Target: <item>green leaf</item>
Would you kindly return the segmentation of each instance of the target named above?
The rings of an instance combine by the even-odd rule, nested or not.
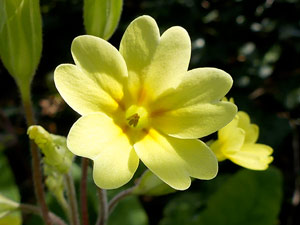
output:
[[[0,0],[0,56],[4,65],[8,71],[15,79],[21,90],[25,89],[29,89],[30,84],[37,67],[40,60],[42,44],[41,18],[39,4],[39,0]]]
[[[14,204],[13,202],[8,200],[10,199],[16,202],[20,202],[20,197],[18,189],[16,185],[15,184],[13,174],[11,171],[10,167],[4,155],[0,153],[0,169],[1,173],[0,186],[0,225],[8,225],[6,224],[14,225],[20,225],[22,221],[21,220],[21,214],[19,211],[15,211],[13,210],[17,207],[17,203]]]
[[[114,32],[119,22],[122,10],[123,0],[84,0],[84,23],[86,30],[87,34],[93,35],[108,40]]]
[[[147,216],[138,199],[137,196],[129,196],[118,203],[118,204],[110,216],[108,221],[108,225],[121,225],[119,224],[126,225],[148,225],[148,220]]]
[[[140,181],[137,187],[134,189],[133,194],[140,195],[157,196],[164,195],[175,192],[176,190],[172,188],[168,185],[162,181],[149,170],[147,170],[142,176]]]
[[[282,196],[282,176],[279,170],[271,166],[267,171],[259,171],[241,170],[237,173],[221,186],[217,192],[209,199],[206,209],[199,215],[197,219],[193,221],[193,224],[210,225],[224,225],[228,224],[233,225],[274,225],[276,222],[280,208]]]

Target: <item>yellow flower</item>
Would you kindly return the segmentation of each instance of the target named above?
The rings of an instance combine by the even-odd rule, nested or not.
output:
[[[223,128],[218,131],[218,140],[214,141],[210,146],[216,155],[219,161],[224,161],[222,160],[228,159],[237,164],[241,166],[249,169],[258,170],[263,170],[267,169],[269,164],[273,161],[273,157],[271,156],[273,149],[269,146],[262,144],[256,143],[259,135],[259,127],[255,124],[250,124],[250,119],[247,113],[242,111],[239,111],[233,120],[227,125]]]
[[[237,110],[234,104],[220,101],[232,86],[232,80],[229,74],[214,68],[199,68],[188,71],[191,49],[190,39],[186,31],[180,27],[173,27],[169,29],[160,36],[158,27],[154,19],[148,16],[142,16],[133,21],[127,29],[121,41],[119,52],[110,44],[102,39],[86,35],[75,38],[72,44],[71,50],[75,65],[65,64],[58,66],[55,71],[55,83],[58,90],[66,102],[82,116],[72,127],[67,138],[67,144],[70,150],[76,155],[89,158],[94,161],[93,177],[95,182],[99,187],[107,189],[117,188],[127,183],[132,177],[138,166],[140,160],[157,176],[173,188],[183,190],[189,188],[191,181],[190,177],[202,179],[211,179],[217,175],[217,159],[207,145],[196,139],[214,132],[223,127],[233,119]]]

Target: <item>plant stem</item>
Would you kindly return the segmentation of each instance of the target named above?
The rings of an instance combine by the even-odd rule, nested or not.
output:
[[[100,189],[98,189],[99,201],[100,199],[99,212],[98,218],[96,224],[97,225],[106,225],[106,224],[108,217],[108,207],[107,194],[106,190],[98,188]]]
[[[62,208],[64,212],[68,219],[68,221],[71,221],[72,217],[70,210],[70,207],[64,196],[63,192],[62,194],[59,195],[61,196],[56,196],[57,201],[58,201]]]
[[[33,205],[27,204],[20,204],[19,207],[23,212],[32,213],[39,215],[42,215],[41,209],[40,208]],[[64,221],[59,217],[53,213],[52,212],[48,212],[48,215],[52,222],[53,220],[54,224],[61,225],[67,225],[65,221]]]
[[[46,203],[44,190],[43,188],[42,175],[42,171],[40,161],[40,153],[39,153],[37,145],[32,141],[30,141],[30,147],[32,159],[32,165],[33,181],[35,193],[38,203],[38,204],[41,208],[41,213],[43,218],[46,225],[52,225],[52,222],[49,216],[48,208]],[[34,114],[33,111],[32,104],[30,96],[30,88],[23,90],[21,90],[21,95],[24,108],[25,112],[25,116],[27,124],[28,127],[35,124]]]
[[[88,209],[87,200],[87,177],[88,173],[89,159],[85,158],[82,158],[82,162],[81,164],[82,170],[82,174],[80,186],[80,190],[81,196],[80,195],[81,204],[82,225],[89,225]]]
[[[110,214],[119,201],[128,196],[131,195],[135,188],[137,188],[140,183],[141,179],[146,172],[147,171],[146,169],[140,178],[136,180],[135,185],[130,188],[126,189],[127,190],[122,191],[115,196],[114,196],[113,200],[112,198],[108,205],[109,213]]]
[[[293,134],[292,145],[293,149],[294,167],[295,185],[292,201],[293,206],[298,206],[300,202],[300,152],[299,137],[298,126],[297,121],[290,119],[290,124],[293,130]]]
[[[70,221],[72,225],[80,225],[78,210],[77,200],[76,195],[76,193],[72,176],[71,172],[70,172],[65,175],[65,180],[66,184],[67,194],[70,206],[71,221]]]
[[[132,191],[137,187],[135,186],[132,187],[127,189],[123,191],[122,191],[115,196],[114,197],[109,203],[108,205],[109,213],[110,214],[119,201],[128,196],[131,195]]]

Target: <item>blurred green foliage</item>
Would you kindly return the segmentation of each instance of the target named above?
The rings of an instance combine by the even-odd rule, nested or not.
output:
[[[170,201],[165,208],[165,216],[159,225],[175,225],[179,224],[208,225],[223,225],[227,224],[234,225],[242,224],[249,225],[269,225],[276,224],[282,198],[282,177],[279,170],[271,167],[267,171],[261,172],[253,171],[242,169],[224,182],[217,190],[210,193],[204,193],[210,197],[203,198],[203,193],[192,192]]]
[[[300,188],[296,181],[300,175],[298,158],[300,107],[300,18],[300,0],[295,0],[162,0],[125,0],[119,26],[109,42],[118,47],[124,31],[130,22],[139,15],[148,14],[155,18],[162,32],[172,26],[177,25],[184,27],[190,35],[192,43],[192,55],[190,68],[210,66],[220,68],[231,74],[235,84],[227,97],[233,97],[240,110],[246,111],[250,116],[252,122],[260,126],[260,142],[272,146],[274,150],[274,164],[280,171],[273,169],[263,172],[255,172],[243,170],[227,161],[220,164],[219,176],[211,181],[195,181],[188,192],[178,192],[162,197],[144,197],[128,199],[122,203],[132,209],[133,215],[121,204],[110,221],[110,225],[122,223],[126,219],[127,224],[158,224],[162,225],[177,224],[255,224],[277,224],[298,225],[300,221],[296,190]],[[39,123],[52,133],[66,135],[78,116],[68,107],[58,95],[53,83],[53,72],[56,66],[62,63],[72,62],[70,48],[73,38],[85,33],[83,18],[83,0],[40,0],[43,20],[43,51],[41,61],[33,85],[33,97],[36,113]],[[33,202],[33,193],[31,183],[29,151],[23,148],[27,145],[26,130],[22,115],[19,98],[14,81],[1,64],[0,69],[0,148],[3,148],[12,168],[24,202]],[[89,206],[91,221],[96,220],[97,206],[96,190],[89,175]],[[54,199],[48,196],[51,210],[62,216],[61,210]],[[26,216],[24,224],[42,224],[37,217]],[[235,215],[230,214],[232,208],[237,211]],[[281,209],[278,218],[277,216],[281,200]],[[120,218],[115,218],[118,209]],[[81,175],[77,167],[77,178]],[[216,136],[212,135],[204,141]],[[283,196],[279,193],[283,189]]]
[[[3,196],[12,200],[16,202],[20,202],[20,196],[18,188],[15,183],[13,174],[6,158],[0,151],[0,169],[1,173],[0,186],[0,195],[4,195]],[[20,225],[22,222],[21,213],[18,211],[14,212],[12,212],[1,218],[1,215],[0,216],[0,225],[8,225],[6,224],[15,225]],[[3,207],[0,203],[0,208],[1,214],[3,210],[2,207]]]

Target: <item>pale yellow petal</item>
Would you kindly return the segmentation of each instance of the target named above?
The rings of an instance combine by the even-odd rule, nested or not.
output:
[[[200,179],[211,179],[215,177],[218,169],[217,160],[211,150],[203,143],[197,140],[183,140],[166,136],[161,134],[153,129],[151,129],[146,136],[134,145],[135,150],[140,158],[146,166],[162,180],[172,187],[179,190],[186,190],[191,184],[190,176]]]
[[[136,19],[130,23],[123,36],[120,45],[120,52],[123,56],[126,62],[128,70],[129,76],[128,84],[130,92],[133,97],[138,98],[141,87],[143,84],[146,72],[151,62],[157,47],[159,40],[160,36],[158,27],[155,21],[152,17],[148,16],[141,16]]]
[[[238,126],[245,130],[246,134],[245,139],[245,143],[254,143],[257,141],[259,134],[259,128],[256,124],[252,124],[250,123],[250,119],[249,115],[245,112],[241,111],[238,112],[239,120]]]
[[[101,188],[108,189],[117,188],[127,183],[131,179],[139,164],[139,160],[129,140],[120,127],[116,126],[113,120],[103,113],[91,113],[93,114],[88,114],[82,117],[72,126],[67,139],[68,148],[76,155],[86,157],[94,160],[94,166],[93,175],[95,183]]]
[[[169,88],[176,87],[180,81],[181,78],[188,69],[191,51],[191,46],[190,39],[187,32],[182,27],[173,27],[169,29],[160,37],[159,34],[159,30],[154,19],[148,16],[141,16],[132,22],[127,29],[122,39],[120,47],[120,51],[124,58],[127,64],[129,73],[129,89],[132,96],[136,98],[137,101],[141,102],[147,98],[153,98]]]
[[[235,105],[231,103],[225,102],[217,102],[215,103],[207,103],[191,105],[184,106],[181,108],[175,109],[165,112],[159,112],[153,115],[151,119],[153,126],[158,129],[171,136],[180,138],[189,139],[198,138],[209,135],[214,132],[223,127],[233,119],[236,113],[237,109]]]
[[[232,85],[232,79],[230,75],[221,70],[213,68],[201,68],[192,70],[185,74],[184,78],[181,83],[177,88],[166,92],[160,96],[150,105],[152,118],[153,126],[172,136],[182,138],[199,138],[210,134],[225,126],[227,124],[233,119],[237,111],[237,109],[235,105],[229,102],[223,102],[219,101],[228,92]]]
[[[72,43],[71,49],[72,55],[76,65],[81,69],[83,73],[87,74],[92,77],[95,82],[117,102],[121,101],[124,95],[123,90],[123,86],[127,79],[128,74],[126,64],[123,58],[116,48],[106,41],[100,38],[93,36],[88,35],[84,35],[75,38]]]
[[[240,116],[236,115],[231,122],[224,127],[219,130],[218,133],[218,139],[222,141],[223,142],[227,140],[229,140],[233,138],[232,132],[233,134],[238,127],[239,117]]]
[[[126,143],[122,138],[118,138],[120,139],[114,141],[108,149],[104,149],[94,160],[93,178],[97,186],[103,189],[113,189],[118,188],[130,181],[134,174],[137,168],[139,163],[139,159],[135,152],[133,148]]]
[[[122,148],[131,149],[131,145],[127,137],[123,132],[123,131],[120,127],[116,125],[112,119],[106,115],[102,113],[92,113],[81,117],[74,123],[68,135],[67,140],[67,145],[71,152],[72,152],[76,155],[86,157],[91,159],[95,159],[102,151],[110,150],[116,148]]]
[[[266,145],[260,144],[245,144],[241,149],[241,150],[231,155],[230,155],[229,159],[235,163],[246,168],[252,169],[255,170],[264,170],[268,168],[269,164],[273,161],[273,157],[269,155],[271,155],[273,151],[273,149],[272,148]]]
[[[233,80],[229,74],[219,69],[213,68],[198,68],[189,71],[185,73],[179,86],[175,89],[171,89],[165,92],[156,99],[151,105],[152,111],[166,111],[196,104],[205,103],[212,103],[217,101],[223,98],[232,86]]]
[[[144,83],[146,92],[152,99],[158,96],[166,90],[177,87],[183,77],[186,73],[188,69],[191,53],[191,42],[188,34],[186,30],[181,27],[172,27],[163,33],[161,37],[153,58],[147,72]]]
[[[238,127],[239,117],[237,114],[234,119],[227,125],[223,128],[218,131],[218,139],[220,143],[222,153],[226,156],[229,154],[239,151],[243,145],[245,141],[245,132],[242,128]]]
[[[215,140],[217,141],[214,141],[209,145],[211,149],[216,156],[219,162],[220,161],[224,161],[226,158],[227,157],[223,154],[222,149],[222,144],[219,140]]]
[[[56,68],[54,74],[54,78],[55,84],[60,94],[67,103],[77,112],[82,115],[93,112],[106,112],[106,113],[114,111],[118,108],[118,104],[108,93],[103,90],[98,82],[97,83],[93,74],[87,73],[82,72],[78,67],[72,64],[62,64]]]

